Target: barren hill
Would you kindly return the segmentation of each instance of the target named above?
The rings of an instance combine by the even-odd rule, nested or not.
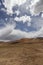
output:
[[[37,38],[33,39],[32,37],[32,39],[24,38],[25,39],[15,40],[17,41],[5,42],[0,42],[0,65],[43,65],[43,38]]]

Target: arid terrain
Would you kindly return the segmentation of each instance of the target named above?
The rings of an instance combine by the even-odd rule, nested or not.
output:
[[[43,38],[39,38],[35,39],[25,39],[17,40],[14,42],[15,41],[7,42],[0,42],[0,65],[43,65]]]

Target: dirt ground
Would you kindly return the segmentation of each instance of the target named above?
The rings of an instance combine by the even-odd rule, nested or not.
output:
[[[35,43],[30,42],[32,43],[27,42],[29,43],[21,43],[23,42],[19,43],[15,42],[16,43],[12,42],[14,43],[0,43],[0,65],[43,65],[43,43],[39,42],[37,43],[33,42]]]

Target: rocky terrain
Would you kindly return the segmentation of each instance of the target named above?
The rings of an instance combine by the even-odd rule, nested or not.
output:
[[[19,40],[8,42],[0,42],[0,65],[43,65],[43,38],[31,39],[25,39],[27,38]]]

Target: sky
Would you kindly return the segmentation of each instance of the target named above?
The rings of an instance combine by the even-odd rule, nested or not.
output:
[[[12,41],[23,38],[32,38],[43,37],[43,0],[0,0],[0,41]]]

